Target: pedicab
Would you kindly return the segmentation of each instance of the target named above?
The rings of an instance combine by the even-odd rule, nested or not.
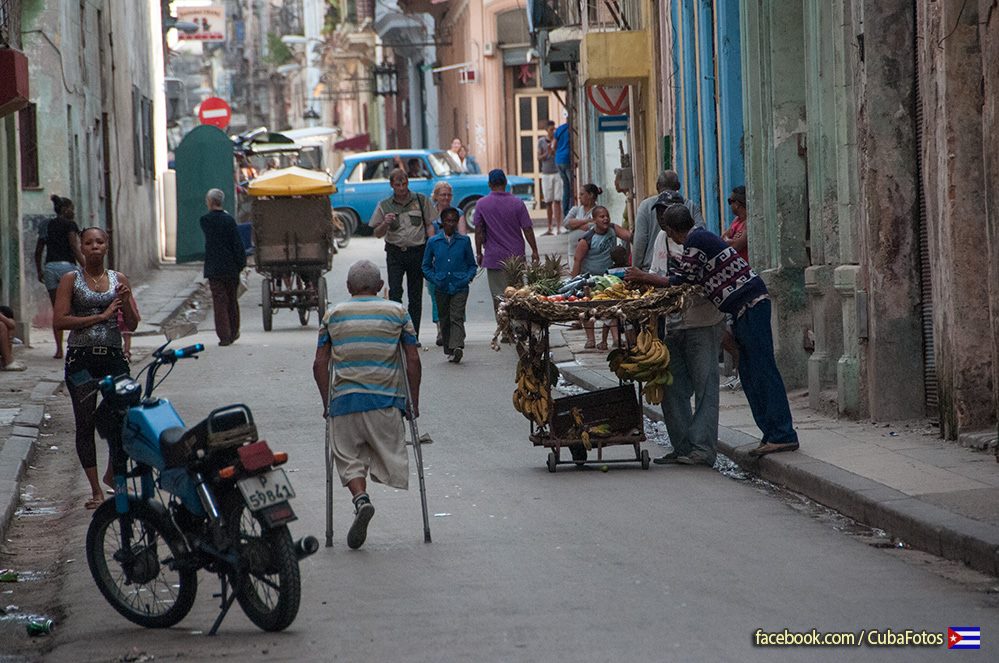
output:
[[[297,311],[300,323],[308,326],[311,311],[315,309],[319,318],[324,314],[328,299],[324,274],[330,270],[335,246],[335,223],[329,197],[336,190],[327,174],[295,167],[270,171],[251,181],[246,188],[251,200],[251,218],[255,251],[255,270],[263,276],[262,293],[263,329],[271,332],[274,310],[289,309]]]

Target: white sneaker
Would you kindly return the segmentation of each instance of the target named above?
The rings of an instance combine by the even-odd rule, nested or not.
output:
[[[23,340],[15,336],[11,339],[12,345],[23,345]]]
[[[27,369],[27,365],[22,362],[16,360],[12,361],[1,369],[0,370],[5,371],[23,371]]]

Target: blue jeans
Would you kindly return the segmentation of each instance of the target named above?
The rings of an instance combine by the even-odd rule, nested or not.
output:
[[[733,322],[733,334],[739,347],[739,376],[756,424],[763,434],[762,443],[798,444],[798,437],[794,429],[785,387],[775,360],[771,328],[771,303],[768,299],[759,302],[744,312]]]
[[[665,341],[670,352],[670,367],[673,383],[665,389],[664,397],[661,407],[672,447],[678,455],[689,455],[695,453],[711,464],[715,461],[719,421],[719,375],[718,352],[721,334],[720,324],[708,327],[693,328],[672,331],[666,335]],[[695,406],[691,409],[691,395]]]
[[[563,186],[562,195],[562,214],[567,214],[572,205],[573,201],[571,182],[571,164],[558,164],[557,167],[561,177]],[[558,219],[558,223],[561,224],[562,219]]]

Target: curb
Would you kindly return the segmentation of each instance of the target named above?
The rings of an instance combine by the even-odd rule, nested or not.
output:
[[[198,278],[189,286],[181,290],[171,299],[169,303],[140,322],[141,331],[137,330],[133,333],[133,337],[157,335],[162,333],[162,327],[175,318],[182,312],[207,284],[207,280],[203,278]]]
[[[763,479],[814,500],[864,524],[881,529],[912,547],[948,559],[962,562],[974,569],[994,576],[999,575],[999,528],[954,513],[828,463],[800,454],[778,454],[756,459],[747,454],[761,441],[753,435],[719,425],[718,450],[747,471]],[[572,363],[557,365],[566,381],[591,391],[616,385],[616,381],[597,372]],[[643,411],[651,420],[663,421],[661,409],[643,403]]]
[[[44,401],[55,394],[62,385],[62,381],[41,380],[32,392],[30,401],[22,406],[13,423],[12,434],[0,450],[0,542],[5,539],[10,524],[20,500],[20,483],[37,450],[37,442],[39,438],[39,430],[44,420],[46,410]]]
[[[61,371],[54,371],[52,375],[41,378],[31,393],[29,400],[23,404],[13,422],[12,434],[0,450],[0,544],[5,540],[10,524],[20,500],[20,484],[38,448],[39,430],[45,418],[47,401],[63,386]],[[160,328],[179,314],[205,285],[204,279],[199,278],[191,285],[181,290],[162,308],[151,316],[150,321],[143,321],[148,326],[157,328],[135,333],[139,336],[160,334]],[[165,315],[159,315],[162,310],[169,310]]]

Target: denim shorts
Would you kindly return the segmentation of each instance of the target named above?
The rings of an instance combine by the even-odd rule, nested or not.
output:
[[[46,290],[53,291],[57,289],[62,276],[77,269],[76,264],[70,262],[60,261],[49,262],[44,265],[43,276],[44,283]]]

